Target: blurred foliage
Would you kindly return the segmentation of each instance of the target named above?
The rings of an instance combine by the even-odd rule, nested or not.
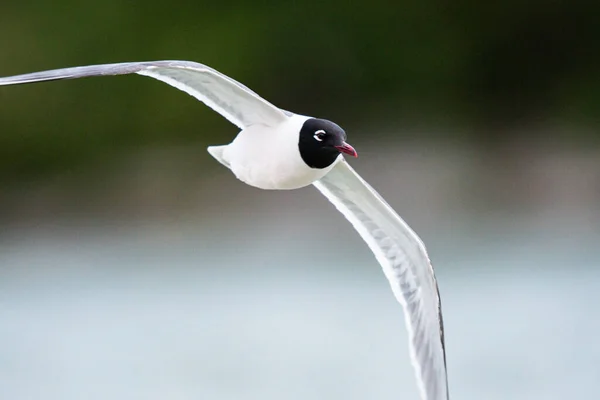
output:
[[[181,59],[205,63],[243,82],[276,105],[296,112],[334,119],[343,126],[368,128],[348,134],[376,136],[381,127],[398,126],[398,140],[402,139],[402,126],[434,126],[437,132],[487,144],[497,143],[517,128],[540,124],[566,126],[587,134],[578,140],[595,140],[600,100],[600,58],[598,50],[600,4],[584,0],[478,2],[427,0],[351,2],[343,1],[267,1],[257,2],[151,1],[56,2],[7,0],[0,15],[0,76],[78,65],[138,60]],[[67,169],[85,162],[108,162],[114,154],[139,146],[192,143],[204,145],[226,143],[237,133],[235,128],[193,99],[163,84],[140,77],[127,76],[44,83],[15,87],[0,87],[0,180],[4,182],[36,177],[43,173]]]

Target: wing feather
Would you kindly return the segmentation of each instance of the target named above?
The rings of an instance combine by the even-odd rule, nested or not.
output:
[[[187,93],[201,101],[235,125],[242,129],[254,124],[261,124],[275,126],[286,119],[289,114],[265,100],[244,85],[225,75],[205,65],[188,61],[153,61],[151,62],[136,62],[95,65],[52,70],[1,78],[0,85],[8,85],[32,83],[36,82],[99,76],[121,75],[134,73],[158,79]]]
[[[438,288],[434,272],[423,243],[413,230],[404,222],[376,191],[357,174],[345,161],[341,160],[327,175],[313,184],[349,221],[367,244],[381,265],[396,298],[403,307],[408,332],[410,353],[417,380],[422,400],[449,400],[442,315]]]

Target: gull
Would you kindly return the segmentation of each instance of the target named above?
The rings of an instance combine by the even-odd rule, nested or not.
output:
[[[205,65],[188,61],[153,61],[94,65],[59,69],[0,78],[0,86],[86,77],[137,74],[157,79],[185,92],[199,100],[238,127],[240,131],[230,144],[208,147],[208,152],[218,161],[231,170],[238,179],[254,187],[270,190],[288,190],[314,185],[351,224],[366,243],[381,266],[395,297],[403,308],[409,341],[409,352],[415,373],[421,400],[449,400],[443,323],[439,291],[433,268],[422,240],[392,208],[344,159],[343,153],[357,157],[355,149],[346,142],[346,133],[340,126],[328,120],[296,114],[276,107],[239,82]]]

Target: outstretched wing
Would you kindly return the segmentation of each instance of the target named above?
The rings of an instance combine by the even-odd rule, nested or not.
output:
[[[419,389],[423,400],[449,400],[447,380],[443,325],[439,292],[433,269],[423,243],[415,233],[395,212],[371,186],[362,179],[344,160],[340,161],[328,174],[314,184],[350,222],[370,248],[381,265],[396,298],[403,306],[409,338],[409,345],[412,362],[415,369]]]
[[[262,124],[274,126],[286,119],[288,114],[265,100],[244,85],[209,67],[198,63],[186,61],[155,61],[151,62],[135,62],[97,65],[59,69],[20,75],[10,77],[0,78],[0,85],[26,84],[36,82],[97,76],[133,74],[145,75],[162,81],[187,93],[201,101],[235,125],[242,129],[254,124]]]

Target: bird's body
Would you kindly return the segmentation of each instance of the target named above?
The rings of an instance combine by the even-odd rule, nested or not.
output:
[[[321,169],[308,167],[301,157],[298,151],[298,133],[309,116],[293,115],[280,124],[274,127],[263,125],[252,125],[242,130],[230,144],[225,146],[218,146],[220,150],[208,150],[214,157],[223,164],[229,167],[236,177],[247,184],[261,189],[276,190],[284,190],[295,189],[307,186],[320,179],[333,168],[335,162],[328,167]]]
[[[419,391],[423,400],[448,400],[445,347],[440,298],[434,272],[423,242],[367,182],[363,180],[342,157],[341,153],[357,156],[356,152],[347,142],[344,130],[331,121],[294,114],[274,106],[240,83],[205,65],[187,61],[152,61],[86,66],[39,72],[0,79],[0,86],[63,79],[111,75],[138,74],[158,79],[195,97],[242,130],[230,144],[208,147],[210,154],[231,170],[238,179],[256,188],[287,190],[313,185],[345,216],[370,248],[381,266],[396,298],[403,306],[408,333],[411,360],[415,369]]]

